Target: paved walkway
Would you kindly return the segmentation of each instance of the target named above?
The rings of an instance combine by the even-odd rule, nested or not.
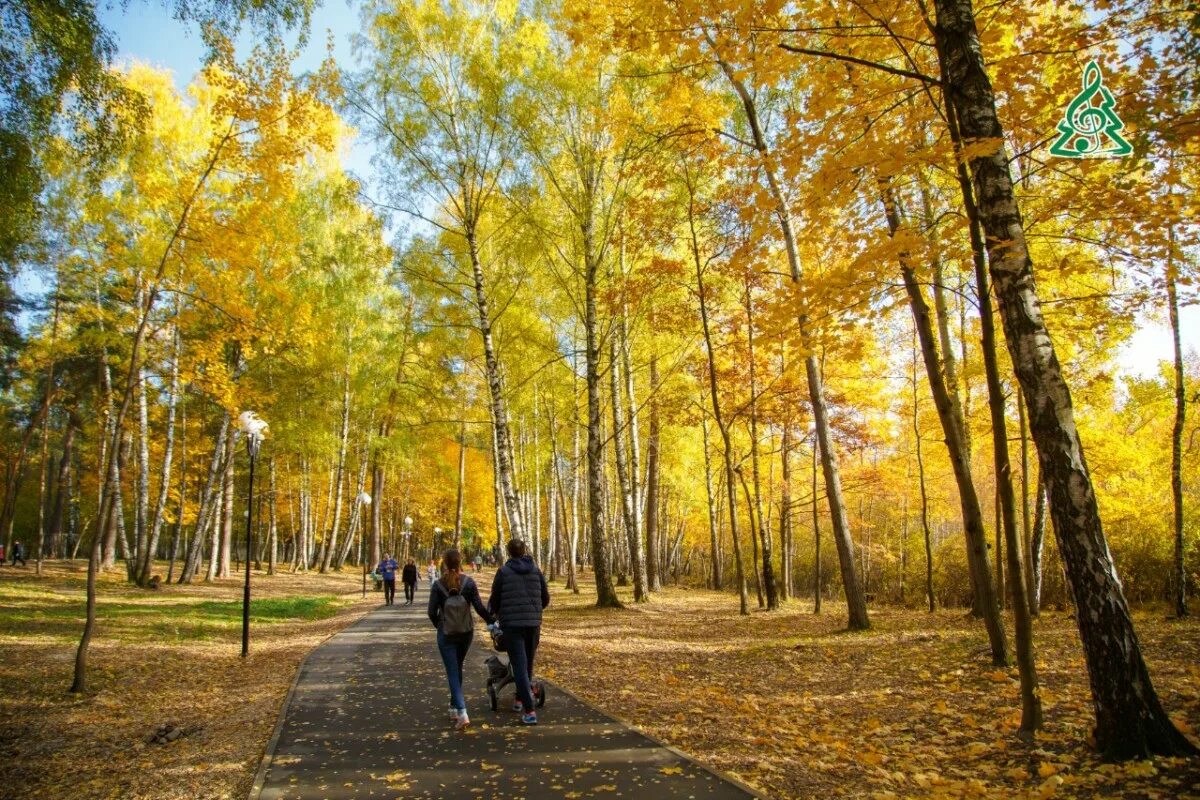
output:
[[[491,712],[486,695],[484,658],[492,652],[479,637],[467,657],[464,689],[473,726],[465,733],[454,733],[447,715],[448,689],[425,611],[426,593],[420,592],[413,606],[382,606],[317,648],[306,660],[263,761],[251,798],[270,800],[298,798],[547,798],[701,798],[743,800],[756,796],[549,685],[537,727],[524,727],[512,711]],[[501,697],[511,702],[511,685]]]

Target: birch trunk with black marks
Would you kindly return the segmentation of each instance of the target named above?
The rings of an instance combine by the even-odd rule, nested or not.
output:
[[[660,455],[659,451],[661,432],[657,394],[659,389],[658,355],[656,350],[651,352],[649,366],[650,391],[645,498],[644,514],[646,560],[648,587],[651,592],[661,591],[663,585],[661,571],[659,536]]]
[[[148,539],[145,552],[138,570],[137,581],[139,585],[144,586],[148,584],[151,578],[153,562],[161,534],[164,515],[168,498],[173,460],[175,433],[175,424],[179,392],[179,370],[181,351],[181,342],[177,325],[174,330],[171,375],[167,398],[167,407],[166,430],[164,435],[165,447],[159,478],[159,490],[148,525]]]
[[[1076,607],[1076,618],[1085,655],[1096,718],[1095,740],[1102,753],[1114,759],[1160,755],[1193,755],[1197,750],[1175,727],[1160,704],[1140,650],[1131,615],[1104,536],[1096,498],[1075,421],[1072,400],[1043,317],[1033,278],[1031,261],[1010,174],[1008,156],[970,0],[935,0],[936,18],[934,33],[951,124],[963,144],[995,143],[987,152],[975,150],[966,162],[971,172],[973,196],[966,204],[971,215],[976,214],[987,236],[989,265],[1012,362],[1029,407],[1030,426],[1046,486],[1055,533]]]

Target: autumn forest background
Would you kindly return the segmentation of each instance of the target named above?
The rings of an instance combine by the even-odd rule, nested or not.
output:
[[[622,651],[620,636],[678,644],[653,648],[654,669],[683,677],[699,630],[725,650],[726,665],[701,663],[718,696],[732,663],[742,698],[774,697],[798,731],[773,745],[751,730],[757,699],[716,738],[682,701],[639,699],[624,711],[640,725],[775,795],[1199,792],[1200,634],[1188,612],[1200,578],[1200,359],[1194,315],[1200,252],[1200,17],[1193,3],[360,0],[352,59],[329,55],[316,71],[296,67],[299,43],[321,40],[311,0],[172,0],[163,7],[205,43],[206,67],[189,80],[117,53],[95,6],[87,0],[0,1],[0,542],[23,542],[29,567],[0,568],[0,748],[17,761],[42,739],[109,716],[138,732],[137,691],[168,696],[166,666],[140,672],[122,646],[205,675],[211,688],[239,682],[234,609],[249,537],[265,651],[244,667],[265,683],[254,717],[267,731],[294,663],[372,602],[354,601],[363,567],[387,552],[425,562],[452,545],[490,560],[508,537],[524,538],[556,588],[547,674],[605,704],[639,681],[637,647]],[[843,682],[846,660],[938,712],[971,711],[939,755],[897,735],[879,697],[814,723],[804,680]],[[1102,66],[1130,154],[1089,160],[1049,153],[1089,60]],[[193,796],[220,796],[244,784],[266,734],[228,756]],[[250,490],[240,412],[253,410],[269,424]],[[1120,355],[1141,328],[1164,325],[1163,349],[1132,370]],[[66,745],[63,758],[96,758],[122,746]],[[347,167],[347,152],[369,149],[373,175]]]

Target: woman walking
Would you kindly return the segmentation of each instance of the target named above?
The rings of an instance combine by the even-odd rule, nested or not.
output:
[[[531,684],[535,654],[539,641],[543,609],[549,605],[550,599],[546,579],[527,552],[525,542],[513,539],[507,546],[509,559],[496,574],[488,604],[489,611],[498,618],[517,688],[514,710],[521,711],[523,724],[538,724]]]
[[[463,663],[473,640],[473,626],[472,607],[490,625],[494,617],[483,604],[477,587],[472,577],[462,574],[461,553],[455,549],[449,549],[443,556],[441,577],[432,583],[428,608],[429,619],[437,629],[437,644],[446,672],[451,697],[450,714],[456,719],[455,730],[462,730],[470,724],[462,688]]]

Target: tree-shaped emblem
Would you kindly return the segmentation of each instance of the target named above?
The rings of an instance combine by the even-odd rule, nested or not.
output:
[[[1125,127],[1114,111],[1115,101],[1111,93],[1103,84],[1101,70],[1094,60],[1086,65],[1083,77],[1083,88],[1070,103],[1062,120],[1057,127],[1060,134],[1050,148],[1051,153],[1060,157],[1079,158],[1118,157],[1128,155],[1132,152],[1132,145],[1118,133]]]

